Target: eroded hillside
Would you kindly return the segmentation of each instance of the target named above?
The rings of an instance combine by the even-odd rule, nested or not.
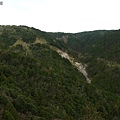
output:
[[[118,67],[119,63],[114,61],[112,63],[106,64],[108,61],[103,62],[105,60],[94,56],[96,59],[93,59],[92,54],[82,53],[82,52],[71,49],[69,41],[69,36],[76,38],[73,42],[78,42],[78,37],[73,34],[67,34],[68,37],[62,37],[62,40],[59,34],[56,40],[56,37],[50,33],[43,32],[38,30],[34,28],[30,28],[25,26],[0,26],[0,120],[26,120],[30,119],[37,120],[54,120],[58,119],[67,120],[80,120],[78,119],[86,120],[93,119],[102,120],[111,120],[120,119],[120,96],[114,92],[110,92],[110,90],[99,87],[97,87],[101,85],[94,85],[95,77],[90,71],[94,72],[101,68],[101,71],[106,71],[106,73],[114,74],[114,76],[109,78],[111,79],[117,76],[119,76],[119,72],[115,74],[113,67],[117,67],[116,71],[119,70]],[[88,77],[93,82],[90,84],[88,84],[83,74],[76,69],[76,66],[81,68],[88,72]],[[96,78],[100,76],[101,72],[99,73],[98,71]],[[118,90],[117,86],[111,86],[115,89]],[[105,65],[111,67],[113,71],[109,68],[105,67]],[[97,60],[102,61],[99,63],[94,60]],[[101,84],[106,84],[103,80]],[[60,56],[64,56],[63,58]],[[113,83],[113,81],[112,84],[117,85]],[[96,65],[97,67],[93,66]],[[86,69],[83,68],[86,67]]]

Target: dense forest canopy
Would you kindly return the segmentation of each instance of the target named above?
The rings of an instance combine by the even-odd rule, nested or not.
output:
[[[58,33],[51,33],[52,36],[58,39],[57,40],[57,41],[61,41],[68,47],[67,52],[71,54],[79,61],[83,62],[83,63],[88,65],[87,69],[89,77],[92,79],[92,83],[106,90],[111,92],[120,94],[120,71],[120,30],[112,30],[108,31],[102,30],[100,31],[95,31],[78,33],[74,34]]]
[[[102,31],[97,31],[78,33],[74,34],[70,33],[49,33],[41,31],[37,29],[24,26],[0,26],[0,120],[64,120],[120,120],[120,64],[120,30]],[[88,75],[92,81],[90,85],[87,83],[84,76],[71,64],[69,60],[62,58],[53,48],[52,50],[50,46],[56,47],[66,52],[71,56],[75,58],[75,60],[82,63],[86,65],[86,68]]]

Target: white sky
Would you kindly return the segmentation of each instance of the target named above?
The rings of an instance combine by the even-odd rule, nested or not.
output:
[[[30,27],[34,27],[43,31],[52,32],[73,32],[73,33],[77,32],[88,31],[104,29],[120,29],[120,0],[0,0],[1,1],[3,1],[3,5],[0,5],[0,25],[25,25]]]

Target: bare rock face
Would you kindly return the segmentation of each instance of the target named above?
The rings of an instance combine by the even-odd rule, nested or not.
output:
[[[66,35],[67,36],[62,36],[62,38],[65,44],[66,43],[68,42],[68,36]]]
[[[91,83],[91,81],[88,77],[88,74],[86,70],[86,65],[84,65],[81,63],[76,62],[73,57],[71,57],[65,52],[64,52],[61,50],[55,47],[50,46],[52,49],[59,53],[60,56],[69,60],[71,64],[77,68],[79,72],[81,72],[84,76],[85,77],[87,82],[90,83]]]

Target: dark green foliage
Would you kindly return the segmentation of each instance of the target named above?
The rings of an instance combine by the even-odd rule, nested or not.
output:
[[[15,108],[19,111],[23,113],[26,113],[28,111],[34,114],[36,114],[37,110],[35,107],[35,105],[33,105],[32,101],[29,99],[21,95],[19,97],[18,95],[16,99],[15,100],[14,105],[15,103]]]
[[[112,90],[108,92],[109,83],[105,90],[105,84],[103,89],[101,88],[104,83],[100,83],[101,77],[107,79],[108,72],[113,73],[112,76],[118,78],[119,69],[116,66],[114,67],[111,66],[107,67],[106,61],[102,62],[96,58],[97,59],[93,59],[92,55],[88,56],[84,54],[85,58],[79,58],[84,61],[86,60],[88,65],[89,76],[92,78],[95,85],[87,84],[83,75],[79,73],[77,69],[66,59],[61,57],[57,52],[51,49],[48,44],[43,45],[39,44],[31,44],[29,47],[31,54],[26,54],[26,50],[23,49],[21,45],[8,49],[9,45],[13,44],[13,41],[9,41],[5,38],[6,40],[0,49],[0,119],[11,120],[50,120],[55,119],[70,120],[95,120],[93,119],[102,120],[111,120],[120,119],[120,96],[115,94],[114,95],[112,91],[116,88],[116,93],[120,86],[116,84],[118,80],[116,78],[116,83],[110,77],[110,81],[112,81],[115,87],[111,87]],[[60,43],[62,49],[64,49],[77,57],[74,53],[77,53],[71,49],[65,44],[64,46],[63,40],[57,43],[57,39],[55,44],[52,41],[55,36],[54,35],[50,36],[50,33],[48,34],[35,29],[22,26],[18,27],[14,26],[4,26],[3,28],[10,32],[16,34],[14,35],[10,34],[12,38],[12,36],[17,36],[16,38],[21,35],[25,40],[26,42],[30,43],[34,42],[30,38],[34,40],[34,35],[33,36],[29,38],[31,31],[35,32],[34,34],[38,34],[52,44],[56,45],[56,47]],[[66,34],[73,38],[76,35]],[[101,71],[97,71],[100,67]],[[23,36],[22,31],[25,31]],[[76,43],[77,46],[77,39],[75,39]],[[89,61],[85,59],[89,58]],[[10,30],[12,27],[13,31]],[[15,29],[17,32],[14,33]],[[7,45],[8,47],[3,47]],[[67,47],[70,49],[68,51]],[[99,88],[95,86],[96,84]],[[96,81],[99,80],[99,82]]]
[[[5,110],[4,113],[4,120],[15,120],[13,116],[9,111]]]
[[[46,39],[49,43],[52,43],[53,41],[52,37],[46,34],[48,33],[41,31],[34,28],[30,28],[26,26],[0,26],[0,34],[1,32],[0,37],[0,42],[6,44],[8,46],[9,44],[9,46],[14,44],[18,39],[22,39],[24,42],[28,43],[32,43],[34,42],[36,38],[42,38]]]
[[[16,110],[13,105],[13,103],[12,105],[9,101],[5,106],[4,111],[4,118],[5,116],[7,120],[9,118],[11,120],[15,120],[13,119],[18,120],[19,120],[18,114]]]
[[[6,105],[8,102],[6,97],[2,95],[0,95],[0,104]]]
[[[73,56],[74,56],[75,59],[88,65],[87,69],[89,77],[92,79],[92,83],[103,89],[107,90],[111,92],[116,93],[120,95],[120,73],[119,75],[120,71],[120,30],[112,30],[108,31],[97,31],[78,33],[74,34],[58,33],[51,33],[52,36],[56,38],[58,38],[60,39],[55,41],[59,43],[59,40],[63,41],[63,36],[68,36],[68,39],[66,44],[68,48],[66,51]]]

